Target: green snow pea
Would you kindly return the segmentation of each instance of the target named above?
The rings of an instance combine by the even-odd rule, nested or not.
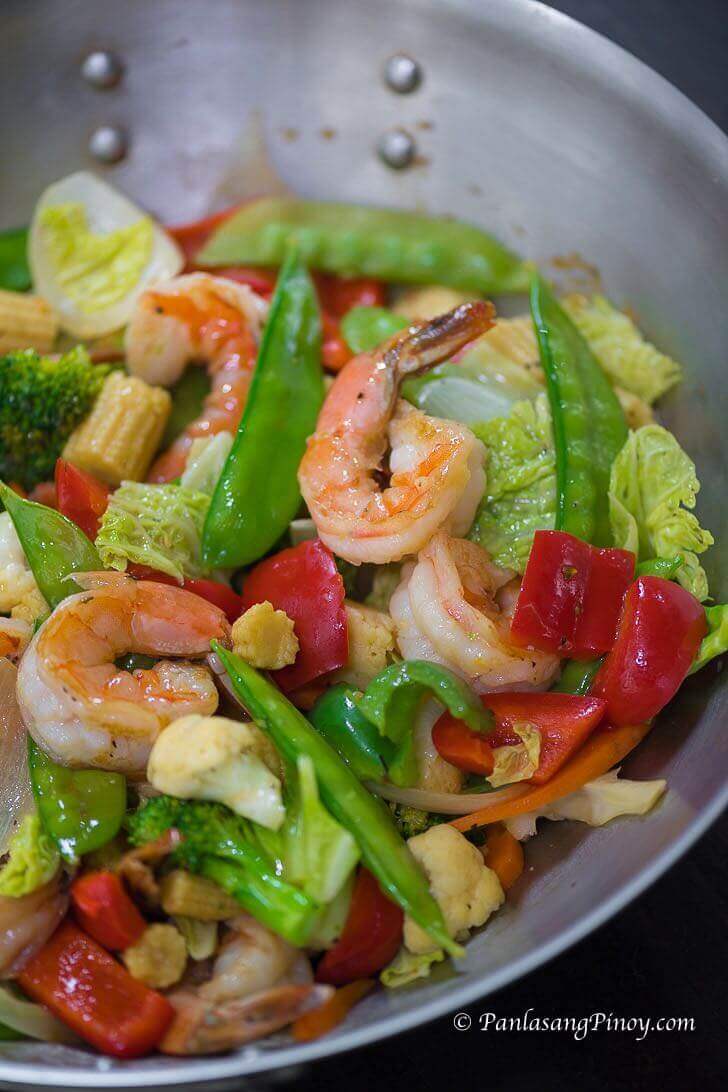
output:
[[[253,563],[271,549],[287,529],[301,502],[296,473],[308,438],[314,430],[324,394],[320,347],[321,330],[318,306],[312,281],[297,255],[290,252],[281,270],[263,337],[250,390],[240,427],[215,489],[206,518],[202,538],[202,557],[209,568],[231,568]]]
[[[28,232],[27,228],[17,228],[0,232],[0,289],[19,292],[25,292],[31,288],[32,280],[27,260],[27,250]]]
[[[271,739],[287,762],[294,763],[300,755],[308,755],[314,764],[321,797],[328,810],[355,838],[366,866],[376,877],[385,893],[419,924],[438,945],[454,956],[462,956],[463,950],[449,935],[439,907],[430,892],[426,878],[398,832],[388,809],[365,788],[342,758],[274,685],[240,658],[213,640],[212,647],[222,662],[237,698]]]
[[[583,337],[540,276],[534,274],[531,285],[531,310],[547,385],[552,418],[557,477],[557,511],[555,529],[565,531],[597,546],[607,546],[612,544],[608,499],[609,480],[612,463],[627,439],[628,431],[623,411],[606,375]]]
[[[100,571],[104,568],[95,546],[75,524],[55,510],[20,497],[4,483],[0,482],[0,498],[10,516],[30,567],[40,590],[52,609],[67,596],[79,590],[73,581],[67,579],[73,572]]]
[[[101,847],[110,841],[119,832],[126,809],[126,783],[123,775],[96,770],[78,770],[55,764],[30,738],[28,755],[31,783],[38,813],[44,828],[56,843],[62,856],[69,862],[75,863],[81,855]]]
[[[521,260],[481,228],[456,220],[407,211],[273,197],[248,202],[213,233],[195,260],[206,266],[239,264],[280,265],[289,242],[296,241],[303,261],[313,269],[348,276],[366,276],[400,283],[437,284],[481,294],[523,292],[528,290],[528,269]]]
[[[493,713],[484,709],[479,699],[463,680],[442,666],[424,660],[412,660],[392,664],[371,681],[358,704],[359,710],[376,726],[383,737],[396,745],[398,751],[388,766],[388,778],[399,786],[410,786],[416,783],[418,774],[413,742],[413,726],[420,705],[425,696],[431,696],[444,705],[453,716],[463,721],[474,731],[490,732],[494,725]]]

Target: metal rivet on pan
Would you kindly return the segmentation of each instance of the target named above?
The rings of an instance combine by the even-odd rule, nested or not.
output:
[[[387,59],[384,66],[384,78],[389,88],[398,93],[403,94],[413,92],[419,85],[422,78],[422,70],[419,63],[405,53],[396,53]]]
[[[410,165],[414,160],[416,148],[414,139],[406,130],[399,128],[393,128],[382,134],[377,145],[377,151],[382,161],[388,166],[395,169],[401,169]]]
[[[85,58],[81,67],[81,74],[84,80],[95,88],[106,89],[113,87],[119,82],[123,73],[123,65],[119,57],[111,51],[103,50],[99,50],[89,53]]]
[[[126,154],[128,145],[127,138],[123,130],[117,126],[99,126],[90,136],[88,146],[91,156],[99,162],[107,164],[113,164],[123,159]]]

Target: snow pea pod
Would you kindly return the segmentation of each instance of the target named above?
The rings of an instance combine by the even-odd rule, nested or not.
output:
[[[0,289],[19,292],[24,292],[31,288],[32,280],[27,260],[27,250],[28,228],[18,228],[0,232]]]
[[[280,539],[301,505],[296,473],[309,435],[314,431],[324,392],[320,350],[321,328],[316,293],[307,271],[296,254],[290,252],[281,270],[261,345],[248,399],[238,432],[215,489],[203,528],[202,556],[209,568],[247,565],[259,559]]]
[[[56,764],[29,738],[28,757],[31,783],[38,813],[44,828],[56,843],[65,860],[75,863],[81,855],[106,845],[120,830],[126,807],[126,783],[123,775],[96,770],[77,770]]]
[[[555,529],[565,531],[597,546],[610,546],[612,542],[609,514],[608,491],[611,465],[627,439],[628,431],[623,411],[604,371],[583,337],[539,275],[534,273],[531,284],[530,303],[551,410],[557,473],[557,512]]]
[[[399,786],[410,786],[416,784],[418,773],[414,744],[413,727],[418,710],[424,698],[429,695],[442,703],[454,718],[465,722],[472,731],[488,733],[494,726],[493,714],[484,708],[481,702],[465,682],[446,668],[428,661],[412,660],[391,664],[370,682],[358,705],[359,710],[372,721],[383,737],[396,745],[398,751],[387,767],[389,779]]]
[[[79,590],[72,580],[66,579],[74,572],[98,571],[104,568],[95,546],[75,524],[55,510],[20,497],[4,483],[0,482],[0,498],[10,516],[28,562],[41,592],[52,609],[67,596]]]
[[[376,877],[383,891],[420,925],[438,945],[454,956],[462,956],[463,950],[449,935],[438,905],[430,892],[426,878],[398,832],[389,812],[362,784],[340,756],[275,686],[238,656],[213,641],[212,648],[222,662],[236,696],[261,728],[272,740],[285,760],[294,764],[300,755],[308,755],[313,762],[322,799],[330,812],[355,838],[366,866]]]
[[[280,265],[288,244],[295,239],[303,261],[313,269],[348,276],[363,276],[404,283],[425,284],[436,283],[481,294],[523,292],[528,290],[528,270],[520,259],[482,229],[461,221],[414,212],[284,198],[264,198],[248,203],[215,230],[196,259],[201,265],[214,266],[237,264]]]

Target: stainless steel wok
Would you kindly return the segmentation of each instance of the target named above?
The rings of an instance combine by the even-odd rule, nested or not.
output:
[[[541,261],[573,251],[598,264],[611,297],[632,304],[649,334],[686,365],[686,381],[663,409],[666,420],[696,460],[703,485],[699,511],[719,542],[707,559],[712,590],[722,600],[728,593],[725,419],[724,320],[728,267],[728,143],[715,126],[671,86],[626,53],[568,18],[529,0],[5,0],[0,9],[0,102],[2,106],[1,218],[5,227],[26,221],[38,191],[53,179],[93,162],[88,147],[112,156],[128,147],[118,165],[104,168],[112,180],[168,221],[195,217],[251,183],[235,165],[250,146],[250,116],[254,110],[279,175],[302,195],[448,211],[484,224],[526,256]],[[0,1079],[47,1085],[160,1085],[221,1079],[286,1066],[375,1040],[454,1010],[531,970],[599,925],[658,877],[714,819],[728,797],[727,690],[718,671],[710,670],[691,681],[626,767],[632,776],[669,778],[669,795],[654,814],[593,830],[566,823],[548,825],[528,849],[529,871],[504,910],[472,944],[457,974],[446,971],[418,988],[370,996],[334,1034],[309,1046],[293,1046],[283,1037],[216,1059],[155,1058],[123,1064],[65,1048],[10,1044],[0,1051]],[[94,49],[113,49],[123,62],[123,77],[113,88],[101,89],[81,78],[81,62]],[[382,65],[396,51],[405,51],[421,64],[422,83],[410,94],[398,94],[383,81]],[[415,163],[399,172],[385,165],[375,150],[383,133],[400,125],[415,139]]]

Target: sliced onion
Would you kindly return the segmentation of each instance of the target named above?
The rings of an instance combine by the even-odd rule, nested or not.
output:
[[[442,793],[413,788],[404,788],[384,783],[367,782],[366,787],[374,794],[388,800],[425,811],[441,814],[464,815],[469,814],[489,805],[502,803],[524,795],[530,790],[531,786],[513,785],[485,793]]]
[[[0,765],[0,857],[6,852],[10,838],[25,815],[32,811],[34,806],[27,761],[27,735],[16,697],[17,669],[5,658],[0,663],[0,751],[2,758]]]
[[[0,1022],[15,1031],[31,1038],[52,1043],[74,1044],[80,1042],[73,1032],[42,1006],[17,996],[9,986],[0,985]]]

